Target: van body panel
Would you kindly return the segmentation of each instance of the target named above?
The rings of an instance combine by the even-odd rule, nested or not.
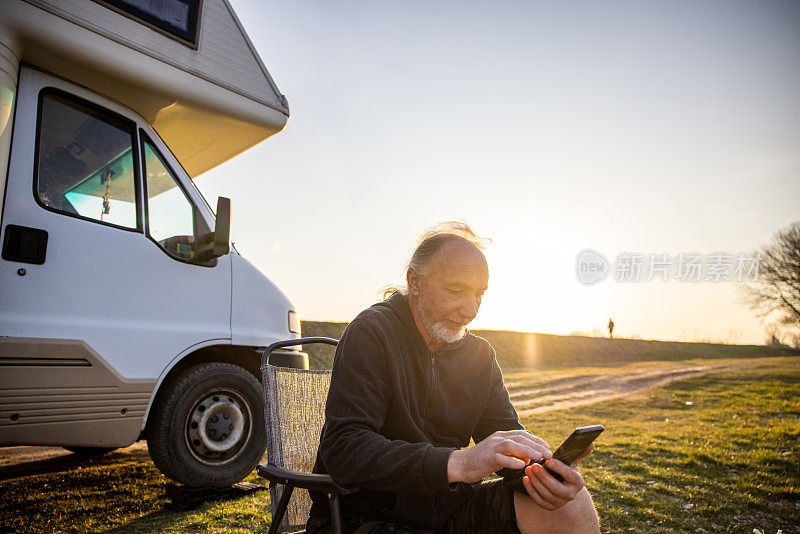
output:
[[[281,290],[257,269],[245,258],[238,255],[231,255],[232,267],[232,291],[231,342],[235,345],[265,347],[273,342],[301,336],[288,331],[288,311],[295,309]]]
[[[145,25],[112,10],[100,8],[94,0],[24,0],[31,4],[131,48],[227,89],[284,112],[288,111],[283,103],[277,88],[259,59],[227,2],[223,0],[206,0],[202,2],[200,42],[198,48],[191,48]]]
[[[80,340],[32,338],[1,338],[0,343],[0,445],[49,445],[105,447],[111,448],[128,446],[138,438],[146,408],[157,381],[150,379],[125,379],[86,343]]]

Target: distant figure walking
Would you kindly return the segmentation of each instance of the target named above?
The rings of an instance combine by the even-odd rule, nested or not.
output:
[[[613,338],[613,332],[615,324],[612,319],[613,318],[609,318],[608,324],[607,326],[610,338]]]

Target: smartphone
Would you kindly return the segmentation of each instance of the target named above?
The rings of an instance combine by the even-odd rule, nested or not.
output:
[[[604,430],[603,425],[593,425],[584,427],[576,428],[572,433],[556,450],[553,454],[554,458],[568,465],[572,464]],[[504,476],[504,482],[513,486],[513,489],[522,493],[527,493],[522,483],[522,479],[525,475],[526,464],[525,468],[514,470],[512,474]],[[555,478],[563,483],[563,477],[558,473],[551,470],[545,466],[545,469]],[[545,459],[536,463],[544,465]]]
[[[553,454],[554,458],[568,465],[572,464],[605,429],[602,425],[589,426],[576,428],[572,433]],[[559,474],[545,467],[552,476],[563,483],[563,477]],[[544,465],[545,459],[537,462]]]

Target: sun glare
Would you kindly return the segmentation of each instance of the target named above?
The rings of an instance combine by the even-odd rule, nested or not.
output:
[[[493,244],[487,254],[490,267],[490,283],[479,314],[475,321],[474,327],[560,334],[603,328],[608,319],[610,295],[607,287],[589,287],[581,285],[576,278],[574,269],[575,259],[580,247],[554,237],[537,237],[536,247],[531,238],[524,239],[518,235],[508,235],[493,239]]]

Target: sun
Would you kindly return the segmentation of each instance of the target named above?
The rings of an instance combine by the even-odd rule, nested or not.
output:
[[[487,257],[490,267],[490,282],[479,313],[472,327],[560,334],[603,328],[610,312],[614,298],[609,285],[586,286],[580,283],[575,274],[575,262],[578,254],[582,248],[575,243],[545,237],[537,238],[537,246],[528,246],[519,235],[508,234],[493,239],[493,244],[487,252]]]

